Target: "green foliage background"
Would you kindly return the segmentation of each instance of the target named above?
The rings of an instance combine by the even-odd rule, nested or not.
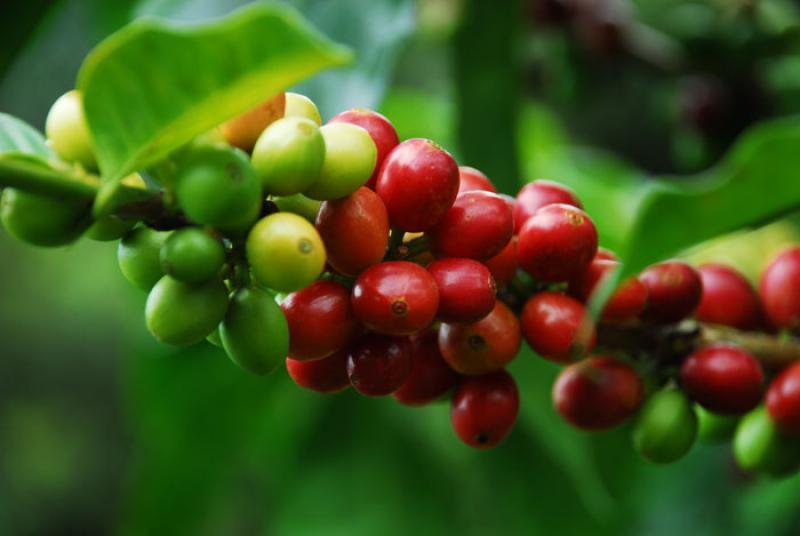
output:
[[[84,241],[63,250],[37,250],[18,243],[0,233],[0,529],[2,534],[409,534],[678,534],[791,534],[800,530],[800,476],[783,481],[755,480],[734,470],[728,446],[698,445],[687,459],[666,468],[641,462],[631,448],[627,429],[589,435],[569,429],[552,413],[549,391],[557,369],[525,350],[510,367],[522,389],[520,421],[507,443],[487,453],[461,446],[450,429],[446,404],[409,410],[388,399],[369,400],[352,393],[326,397],[296,389],[283,371],[267,379],[251,378],[231,365],[220,350],[204,345],[177,353],[150,340],[143,323],[144,296],[125,283],[117,268],[113,245]],[[692,180],[658,184],[625,159],[574,142],[569,110],[530,99],[519,86],[517,49],[523,34],[518,3],[414,2],[407,0],[297,0],[290,3],[331,38],[354,48],[357,60],[352,66],[322,73],[297,87],[318,101],[325,117],[350,106],[378,107],[394,121],[402,138],[427,135],[454,152],[461,162],[481,167],[511,194],[520,182],[542,176],[571,183],[580,191],[608,246],[630,245],[629,256],[647,259],[785,211],[794,196],[774,193],[798,189],[797,119],[768,124],[742,138],[724,162]],[[246,3],[205,0],[64,0],[56,2],[37,1],[13,4],[0,23],[0,111],[16,114],[41,129],[50,102],[73,85],[79,64],[92,45],[133,18],[153,14],[181,21],[205,20]],[[792,218],[757,231],[724,238],[691,253],[696,259],[725,258],[754,276],[769,253],[799,236]],[[744,175],[730,194],[732,201],[704,219],[693,190]],[[626,130],[624,107],[618,102],[619,120],[608,128]],[[743,216],[740,209],[749,201],[755,208]],[[591,75],[576,69],[575,78]]]

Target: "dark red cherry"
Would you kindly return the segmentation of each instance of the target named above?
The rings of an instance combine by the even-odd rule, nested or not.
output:
[[[483,262],[489,269],[497,284],[498,285],[508,284],[515,276],[518,268],[517,251],[517,238],[515,235],[498,254]]]
[[[479,262],[471,259],[455,258],[436,260],[428,266],[428,271],[432,276],[439,290],[439,305],[437,317],[446,322],[475,322],[486,316],[493,310],[496,299],[496,284],[488,268]]]
[[[639,279],[648,289],[648,303],[642,317],[647,320],[660,323],[670,323],[679,321],[689,316],[696,309],[700,302],[702,294],[702,281],[698,272],[685,262],[677,261],[667,261],[650,266],[640,274]]]
[[[541,292],[532,296],[525,305],[520,319],[523,334],[530,347],[544,358],[560,363],[568,363],[582,357],[594,347],[596,335],[594,324],[584,305],[573,298],[558,292]]]
[[[391,394],[401,386],[411,372],[413,364],[411,343],[407,337],[398,337],[383,335],[375,333],[369,333],[362,336],[349,350],[346,368],[351,385],[360,393],[369,396],[383,396]]]
[[[727,415],[737,415],[746,413],[756,407],[761,399],[764,374],[759,362],[749,352],[735,346],[718,344],[699,349],[686,358],[681,366],[680,375],[681,382],[688,395],[700,405],[712,412]]]
[[[427,233],[430,239],[432,252],[439,257],[461,257],[482,260],[488,259],[500,252],[510,242],[513,232],[513,223],[512,214],[506,202],[496,194],[483,191],[469,191],[458,195],[453,205],[439,223]]]
[[[644,311],[648,300],[648,289],[637,277],[631,277],[621,282],[606,303],[602,312],[602,320],[612,322],[623,322],[637,317]],[[617,261],[600,259],[596,256],[586,271],[571,281],[569,285],[569,293],[587,304],[593,293],[604,278],[620,265]]]
[[[459,174],[458,167],[451,155],[430,140],[415,138],[402,142],[390,152],[381,168],[376,185],[376,191],[383,200],[387,208],[391,223],[404,231],[411,232],[427,231],[441,220],[455,201],[459,185]]]
[[[287,357],[286,362],[287,371],[294,382],[301,387],[322,393],[332,393],[342,391],[351,385],[347,375],[346,365],[348,354],[348,350],[340,350],[325,358],[311,361],[301,361]]]
[[[282,302],[281,307],[287,319],[290,339],[289,354],[293,359],[303,361],[323,358],[344,347],[354,338],[358,331],[359,324],[351,306],[349,290],[337,282],[320,280],[296,292],[292,293]]]
[[[702,297],[700,303],[695,312],[697,319],[704,322],[729,326],[745,330],[756,329],[761,322],[760,304],[755,290],[743,275],[731,267],[720,264],[707,264],[699,267],[698,271],[702,281]]]
[[[371,330],[390,335],[406,335],[414,333],[430,325],[436,315],[439,304],[439,293],[435,280],[422,266],[406,261],[390,261],[373,266],[364,271],[358,278],[352,292],[352,304],[355,315]]]
[[[439,399],[454,387],[458,379],[458,374],[453,371],[442,358],[438,344],[438,333],[433,330],[427,330],[410,338],[412,348],[413,364],[411,372],[404,382],[393,394],[398,401],[406,405],[413,406],[424,405]]]
[[[518,247],[518,259],[521,267],[536,279],[545,282],[564,282],[572,279],[586,270],[597,252],[597,232],[592,221],[586,213],[575,207],[563,204],[552,204],[539,209],[526,223],[519,234]]]
[[[766,400],[767,409],[771,418],[785,434],[800,435],[800,362],[784,369],[771,383],[767,391]]]
[[[452,400],[451,413],[451,422],[458,437],[467,445],[477,448],[489,448],[495,446],[508,436],[517,418],[519,407],[519,398],[517,386],[511,375],[504,371],[499,371],[488,375],[473,377],[463,377]]]
[[[800,326],[800,285],[796,282],[800,281],[800,247],[794,247],[784,251],[770,262],[760,279],[759,291],[764,312],[770,324],[776,328],[794,329]]]
[[[468,191],[473,191],[477,190],[482,191],[487,191],[493,193],[497,192],[496,188],[484,173],[474,168],[467,166],[459,166],[459,172],[460,180],[458,193],[462,193]]]

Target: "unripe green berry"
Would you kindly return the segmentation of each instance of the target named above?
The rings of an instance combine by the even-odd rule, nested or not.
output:
[[[171,232],[161,232],[145,227],[135,229],[124,236],[118,245],[118,264],[124,277],[135,286],[143,290],[149,290],[161,279],[164,274],[160,261],[160,251]]]
[[[246,255],[255,279],[262,285],[278,291],[291,292],[304,287],[317,279],[324,269],[326,258],[325,247],[315,227],[306,220],[296,214],[280,212],[262,218],[251,230],[246,242]]]
[[[262,204],[261,185],[246,154],[238,149],[216,145],[196,145],[183,154],[178,165],[175,193],[180,206],[193,222],[203,225],[208,225],[232,233],[240,233],[245,231],[257,220]]]
[[[222,267],[225,260],[225,253],[222,242],[199,228],[185,228],[176,231],[167,239],[160,251],[160,260],[163,271],[178,280],[191,283],[198,283],[215,277]]]
[[[291,117],[280,119],[268,126],[258,139],[253,150],[252,163],[260,179],[265,193],[279,195],[290,195],[304,191],[319,179],[325,153],[325,143],[318,127],[313,121],[304,118]]]
[[[800,465],[800,439],[783,436],[771,420],[764,406],[760,406],[742,418],[736,430],[733,445],[734,454],[738,464],[744,469],[765,473],[774,476],[783,476],[797,470]]]
[[[290,92],[286,92],[285,97],[285,108],[284,117],[300,117],[312,120],[318,125],[321,125],[321,117],[318,109],[314,102],[309,98],[300,94]]]
[[[721,415],[713,413],[698,405],[695,405],[695,411],[698,418],[699,429],[698,430],[698,436],[701,441],[708,443],[719,443],[726,442],[732,439],[738,424],[740,416],[736,415]]]
[[[0,199],[0,218],[8,233],[19,240],[34,245],[44,247],[54,247],[68,244],[76,240],[91,223],[90,212],[92,202],[83,200],[64,200],[30,193],[14,188],[5,188]]]
[[[228,291],[220,279],[214,279],[198,284],[185,283],[174,279],[169,276],[164,276],[155,285],[148,296],[145,309],[146,324],[151,334],[160,342],[180,346],[194,344],[203,340],[214,331],[225,315],[228,304]]]
[[[295,194],[290,196],[274,197],[271,199],[281,211],[294,213],[303,217],[312,223],[316,222],[317,215],[321,206],[321,201],[313,200],[301,194]]]
[[[86,237],[93,240],[103,242],[118,240],[132,229],[137,222],[134,220],[128,220],[122,219],[115,215],[110,215],[95,221],[88,229],[85,234]]]
[[[219,329],[222,344],[232,361],[244,369],[255,374],[262,375],[272,372],[282,364],[287,356],[289,345],[289,334],[287,320],[271,294],[259,288],[243,288],[234,293],[227,313]]]
[[[647,401],[640,411],[633,432],[634,447],[646,459],[655,463],[671,463],[684,456],[690,450],[696,439],[697,433],[697,418],[689,401],[681,391],[670,387],[652,395]]]
[[[96,169],[97,165],[92,145],[91,137],[85,117],[81,93],[77,90],[71,90],[57,99],[48,112],[45,125],[45,132],[52,148],[61,158],[69,162],[77,162],[89,169]]]
[[[361,127],[349,123],[340,122],[327,124],[319,129],[325,141],[325,155],[319,178],[312,186],[303,192],[307,197],[318,200],[326,200],[343,198],[352,193],[368,181],[375,167],[377,159],[377,148],[369,133]]]

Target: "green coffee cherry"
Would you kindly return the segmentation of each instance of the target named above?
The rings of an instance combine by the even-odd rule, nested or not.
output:
[[[59,97],[51,107],[46,118],[45,129],[46,136],[55,152],[64,160],[70,162],[77,162],[89,169],[96,169],[97,165],[92,145],[90,134],[84,113],[81,93],[77,90],[72,90]]]
[[[213,237],[203,230],[196,228],[185,228],[176,231],[167,239],[160,251],[160,260],[163,272],[178,280],[191,283],[198,283],[215,277],[223,266],[225,259],[225,252],[221,241]]]
[[[325,144],[317,124],[308,119],[295,117],[281,118],[267,127],[258,139],[253,150],[252,163],[260,179],[265,193],[280,195],[290,195],[304,191],[319,179],[325,153]]]
[[[689,401],[681,391],[673,388],[668,388],[652,395],[640,411],[633,432],[634,447],[646,459],[655,463],[670,463],[679,459],[688,453],[695,441],[697,434],[697,418]]]
[[[733,450],[738,464],[744,469],[765,473],[774,476],[783,476],[795,471],[800,465],[800,439],[786,437],[781,434],[774,423],[770,419],[765,407],[761,406],[744,416],[739,423],[734,437]]]
[[[54,247],[68,244],[78,239],[91,223],[90,213],[91,201],[65,200],[30,193],[13,188],[5,188],[0,199],[0,218],[8,233],[19,240],[34,245],[44,247]]]
[[[307,197],[318,200],[340,199],[347,196],[365,184],[369,179],[376,165],[377,151],[375,144],[366,130],[350,123],[329,123],[319,129],[325,141],[325,155],[319,179],[308,189],[303,192]]]
[[[246,242],[246,255],[254,276],[259,283],[271,289],[290,293],[306,286],[315,280],[323,271],[326,259],[324,244],[314,226],[306,220],[296,214],[280,212],[261,219],[251,230]]]
[[[321,125],[321,117],[318,109],[312,100],[305,96],[300,94],[289,92],[285,92],[285,108],[284,117],[302,117],[314,121],[317,125]]]
[[[135,286],[143,290],[149,290],[161,279],[164,274],[160,261],[160,251],[171,232],[161,232],[145,227],[135,229],[124,236],[118,245],[118,264],[124,277]]]
[[[146,324],[151,334],[160,342],[181,346],[194,344],[203,340],[212,333],[224,318],[228,304],[228,295],[226,287],[221,280],[214,279],[198,284],[185,283],[164,275],[155,285],[148,296],[145,309]]]
[[[207,336],[206,339],[209,343],[222,349],[222,345],[219,326]]]
[[[132,229],[137,222],[134,220],[128,220],[122,219],[115,215],[107,216],[95,221],[88,229],[85,234],[86,237],[93,240],[103,242],[118,240]]]
[[[316,222],[317,215],[321,206],[321,201],[313,200],[301,194],[295,194],[290,196],[280,197],[273,197],[272,200],[281,211],[295,213],[305,218],[312,223]]]
[[[698,405],[694,407],[698,420],[699,427],[698,432],[698,436],[701,441],[708,443],[718,443],[727,442],[733,437],[739,421],[739,416],[715,414]]]
[[[244,288],[235,292],[224,320],[220,326],[220,336],[223,347],[231,360],[242,368],[255,374],[264,375],[273,371],[281,365],[288,353],[289,341],[288,323],[280,308],[270,293],[257,288]]]
[[[178,203],[192,221],[202,225],[208,225],[228,232],[237,233],[245,231],[257,220],[262,204],[261,185],[246,154],[237,149],[218,145],[198,145],[183,154],[178,165],[175,190]]]

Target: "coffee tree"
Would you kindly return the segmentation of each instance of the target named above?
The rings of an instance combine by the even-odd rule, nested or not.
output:
[[[157,340],[169,345],[215,344],[243,371],[264,376],[283,366],[298,386],[327,394],[350,388],[366,396],[390,396],[411,407],[449,399],[452,425],[459,440],[475,448],[495,447],[512,431],[523,396],[506,366],[517,357],[524,340],[540,357],[564,367],[552,387],[553,406],[566,422],[582,430],[604,430],[634,418],[632,441],[638,453],[654,463],[668,463],[683,457],[697,440],[730,440],[740,467],[781,477],[800,469],[800,343],[793,337],[800,321],[800,248],[789,248],[769,263],[756,290],[735,268],[722,264],[692,265],[670,257],[698,241],[778,216],[800,203],[799,181],[762,163],[794,151],[800,136],[792,125],[754,134],[732,158],[749,162],[689,187],[652,182],[634,192],[638,203],[616,253],[599,246],[605,239],[575,190],[557,182],[535,179],[512,196],[499,192],[483,172],[458,163],[446,149],[425,138],[400,139],[390,119],[368,109],[345,110],[324,123],[311,99],[285,89],[321,69],[346,63],[349,52],[320,35],[293,12],[276,6],[255,6],[189,30],[151,21],[137,21],[102,42],[83,62],[76,89],[61,96],[48,112],[44,136],[13,116],[0,115],[0,217],[8,234],[39,247],[63,246],[81,238],[118,242],[118,262],[125,279],[147,293],[146,327]],[[750,195],[767,186],[782,192],[755,205]],[[191,57],[204,63],[199,74]]]

